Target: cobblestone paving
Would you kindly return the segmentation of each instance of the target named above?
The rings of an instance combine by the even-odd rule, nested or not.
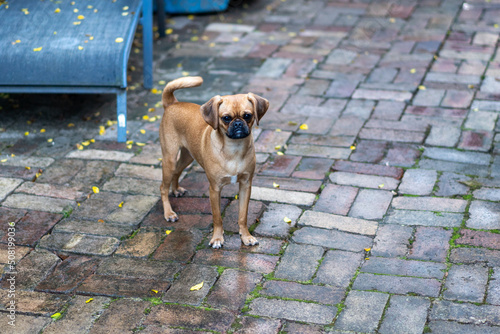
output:
[[[15,333],[353,333],[500,333],[500,54],[498,50],[500,1],[426,0],[377,1],[363,0],[259,0],[231,5],[229,11],[215,15],[178,16],[168,19],[167,36],[155,42],[155,90],[141,88],[140,45],[135,44],[129,66],[129,143],[116,143],[114,99],[108,96],[0,95],[0,263],[8,263],[8,223],[15,223],[16,282],[12,286],[6,265],[0,285],[0,329]],[[212,224],[206,177],[197,165],[189,167],[180,185],[188,189],[186,197],[171,199],[180,221],[167,224],[160,205],[160,150],[158,138],[161,91],[166,81],[185,75],[203,75],[204,86],[176,93],[180,100],[203,103],[215,95],[252,92],[269,99],[272,107],[254,133],[258,164],[249,211],[250,230],[260,239],[260,246],[243,247],[238,236],[236,187],[225,187],[222,202],[226,242],[222,251],[208,247]],[[9,326],[9,302],[15,301],[15,328]],[[9,297],[9,288],[16,286],[15,300]],[[195,292],[189,289],[202,281],[204,286]]]

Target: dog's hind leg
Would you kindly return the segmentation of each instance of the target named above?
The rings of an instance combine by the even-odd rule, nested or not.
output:
[[[171,183],[172,191],[175,197],[179,197],[183,195],[187,190],[179,186],[179,179],[182,172],[194,159],[186,148],[181,148],[179,157],[176,163],[175,170],[173,174]]]

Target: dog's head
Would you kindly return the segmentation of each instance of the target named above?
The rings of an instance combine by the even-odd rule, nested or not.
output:
[[[201,113],[204,119],[210,126],[216,130],[220,129],[228,137],[232,139],[241,139],[247,137],[250,133],[254,122],[258,125],[260,120],[269,108],[269,103],[266,99],[251,93],[245,94],[222,96],[215,96],[206,103],[201,106]]]

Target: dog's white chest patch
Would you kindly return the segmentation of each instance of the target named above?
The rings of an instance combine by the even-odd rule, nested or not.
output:
[[[235,184],[237,181],[237,175],[232,175],[234,176],[230,176],[230,182],[231,184]]]

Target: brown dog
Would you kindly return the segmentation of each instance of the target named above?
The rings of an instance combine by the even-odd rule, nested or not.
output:
[[[179,178],[183,170],[195,159],[205,171],[210,185],[209,191],[214,227],[213,236],[209,244],[214,248],[220,248],[224,243],[220,204],[221,187],[231,183],[239,182],[239,232],[244,245],[254,245],[258,243],[257,239],[250,234],[247,227],[247,216],[253,176],[256,164],[255,152],[251,130],[254,123],[258,123],[268,109],[270,103],[265,99],[252,93],[222,96],[215,96],[202,106],[196,104],[177,101],[172,92],[178,89],[200,86],[204,80],[200,77],[183,77],[168,83],[163,92],[164,115],[160,127],[160,140],[163,158],[162,163],[163,181],[160,187],[166,221],[178,221],[178,215],[173,211],[168,198],[170,186],[175,197],[182,195],[186,190],[178,186]]]

